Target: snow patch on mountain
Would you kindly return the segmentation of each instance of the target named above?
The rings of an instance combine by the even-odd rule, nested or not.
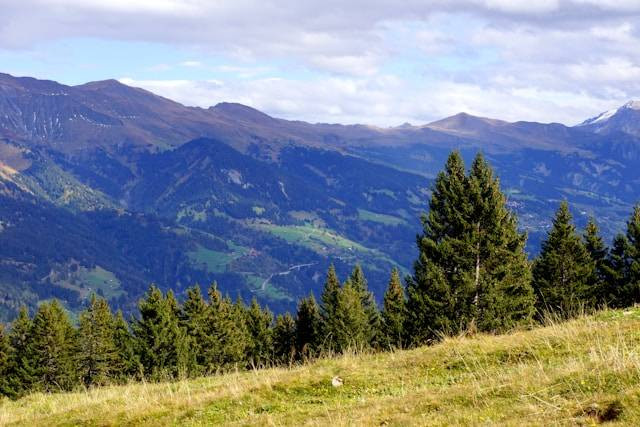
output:
[[[609,110],[602,113],[592,118],[586,120],[577,126],[582,126],[605,122],[615,115],[617,113],[623,110],[627,109],[640,110],[640,101],[635,101],[633,100],[628,102],[622,106],[618,108]]]

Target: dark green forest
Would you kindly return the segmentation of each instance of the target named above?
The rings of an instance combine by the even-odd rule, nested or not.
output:
[[[113,309],[104,297],[94,294],[77,318],[72,318],[55,298],[40,304],[33,314],[23,307],[12,324],[0,325],[0,393],[13,398],[35,391],[51,392],[145,379],[154,381],[213,374],[239,368],[249,369],[292,364],[349,351],[382,351],[434,343],[444,335],[470,331],[501,333],[517,328],[529,328],[550,313],[563,319],[603,307],[624,307],[640,302],[640,206],[636,207],[628,220],[625,234],[617,234],[610,249],[600,235],[596,217],[591,219],[583,232],[575,228],[567,201],[561,203],[551,221],[539,256],[530,262],[525,251],[527,236],[518,230],[518,219],[507,205],[507,199],[494,172],[482,155],[477,155],[468,171],[459,152],[452,152],[434,182],[427,212],[421,218],[423,230],[416,240],[418,255],[411,274],[403,278],[396,268],[389,272],[387,288],[379,307],[360,265],[355,265],[348,277],[339,278],[333,265],[328,268],[322,293],[317,298],[312,294],[298,302],[296,312],[275,316],[253,298],[249,304],[242,296],[232,299],[215,283],[205,288],[197,284],[185,290],[186,298],[179,302],[171,290],[165,293],[152,284],[131,317]],[[116,262],[130,262],[130,278],[142,286],[144,276],[135,270],[143,258],[153,258],[154,247],[181,249],[179,236],[172,243],[149,240],[142,246],[136,240]],[[128,227],[126,216],[93,218],[113,225],[104,228],[116,233]],[[89,226],[77,224],[77,240],[94,240]],[[146,223],[150,236],[172,237],[154,231],[162,228],[162,223]],[[41,252],[54,253],[60,250],[53,241],[40,246]],[[82,245],[97,254],[107,249],[96,239],[93,246]],[[33,229],[34,242],[45,231]]]

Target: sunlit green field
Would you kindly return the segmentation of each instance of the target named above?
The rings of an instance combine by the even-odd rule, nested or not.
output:
[[[166,383],[117,386],[53,395],[34,394],[17,401],[4,400],[0,405],[0,425],[211,425],[473,425],[498,423],[505,425],[589,425],[602,422],[621,425],[640,425],[640,310],[608,311],[565,323],[551,323],[545,327],[498,336],[476,335],[448,338],[438,345],[411,350],[376,354],[350,354],[301,366],[244,372]],[[338,375],[345,381],[342,387],[332,387],[331,378]]]

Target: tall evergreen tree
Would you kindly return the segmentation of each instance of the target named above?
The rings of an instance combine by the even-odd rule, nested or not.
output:
[[[472,262],[471,270],[466,262],[459,266],[464,270],[462,282],[468,281],[473,283],[471,287],[473,295],[469,312],[474,314],[477,327],[483,331],[503,331],[530,320],[534,310],[535,297],[531,284],[531,270],[525,251],[526,236],[518,231],[516,217],[507,209],[506,198],[500,189],[499,180],[494,177],[492,169],[480,153],[474,159],[468,179],[467,192],[469,200],[468,213],[468,226],[458,250],[462,250]]]
[[[154,380],[169,378],[174,378],[187,373],[190,366],[191,356],[189,339],[185,331],[180,325],[177,315],[178,309],[171,292],[165,297],[157,287],[151,286],[145,299],[141,300],[138,305],[140,317],[132,326],[134,336],[136,341],[137,353],[146,376]]]
[[[465,209],[466,181],[464,164],[459,152],[453,151],[448,158],[444,170],[439,173],[434,184],[429,204],[428,214],[422,216],[423,233],[417,239],[419,254],[414,266],[414,275],[407,280],[407,308],[408,312],[406,329],[407,335],[413,343],[420,343],[435,339],[440,332],[455,332],[468,316],[467,311],[461,303],[470,290],[461,288],[462,282],[458,264],[461,264],[456,246],[456,240],[460,238],[468,225],[465,219]]]
[[[272,358],[273,354],[273,339],[271,326],[273,322],[273,314],[267,309],[262,309],[254,297],[246,313],[246,322],[250,337],[250,342],[247,351],[247,357],[250,367],[263,367],[268,365]]]
[[[27,349],[28,356],[33,363],[35,370],[36,381],[34,385],[35,389],[48,392],[64,390],[69,390],[78,383],[80,379],[74,358],[77,347],[77,338],[76,333],[66,313],[58,301],[54,301],[40,305],[34,317],[31,332],[31,339]]]
[[[589,280],[593,273],[593,265],[587,251],[575,229],[567,202],[561,203],[553,221],[552,228],[542,246],[541,254],[534,264],[533,273],[533,285],[538,297],[538,308],[540,312],[550,310],[565,316],[573,315],[588,302],[590,297]]]
[[[397,268],[393,268],[390,280],[386,291],[384,295],[381,332],[384,347],[389,348],[403,348],[403,343],[404,326],[406,319],[406,315],[405,296],[404,289],[401,283]]]
[[[209,366],[204,349],[206,345],[211,344],[208,328],[208,320],[210,316],[210,309],[201,292],[200,286],[197,285],[187,290],[187,297],[182,307],[180,317],[182,326],[185,328],[190,339],[195,357],[196,372],[201,373],[206,372]]]
[[[338,298],[341,289],[339,280],[336,273],[333,263],[328,270],[321,298],[320,312],[322,321],[322,334],[324,337],[323,345],[325,350],[331,350],[336,340],[336,331],[337,327],[335,314],[337,309],[338,302]]]
[[[304,358],[314,357],[320,349],[321,345],[321,330],[322,320],[320,314],[319,308],[312,293],[309,297],[302,299],[299,303],[295,321],[296,343],[297,354]]]
[[[5,332],[4,325],[0,323],[0,396],[6,395],[10,394],[8,381],[10,360],[11,354],[11,349],[8,336]]]
[[[369,291],[368,284],[361,266],[357,264],[348,279],[356,292],[360,295],[362,306],[365,312],[368,324],[366,332],[366,340],[368,344],[374,347],[377,347],[381,345],[381,333],[380,329],[381,325],[380,313],[378,309],[372,292]]]
[[[296,337],[295,322],[293,318],[288,312],[283,315],[278,315],[273,330],[273,345],[275,362],[282,364],[289,364],[293,362],[296,354]]]
[[[36,361],[32,358],[31,349],[33,322],[28,313],[27,309],[23,306],[20,310],[18,316],[13,322],[9,336],[9,343],[12,350],[8,363],[7,370],[7,376],[5,380],[5,394],[11,397],[17,397],[22,395],[33,388],[37,380]]]
[[[612,307],[623,307],[629,303],[625,295],[626,286],[629,281],[630,273],[629,244],[624,234],[617,234],[614,239],[611,250],[609,252],[607,263],[609,267],[606,271],[605,283],[607,283],[608,293],[607,302]]]
[[[129,325],[124,318],[122,311],[118,310],[114,318],[114,343],[116,348],[115,375],[115,380],[122,381],[132,378],[140,379],[143,375],[143,368],[140,362],[139,356],[137,352],[136,342],[130,331]]]
[[[628,261],[628,280],[623,290],[622,303],[625,306],[640,302],[640,205],[637,205],[627,223],[627,229],[626,236],[627,240],[626,253],[626,257]]]
[[[80,313],[78,335],[78,363],[82,379],[85,385],[90,386],[107,384],[111,378],[115,377],[118,369],[117,362],[118,356],[115,338],[115,320],[106,300],[92,295],[88,308]]]
[[[474,322],[480,330],[491,331],[503,330],[530,319],[533,311],[534,296],[530,283],[530,270],[524,249],[526,236],[518,232],[516,217],[506,208],[506,199],[490,167],[481,155],[476,156],[468,176],[465,175],[464,163],[458,152],[453,152],[448,159],[444,169],[436,179],[429,204],[429,213],[423,217],[423,233],[418,239],[419,256],[414,265],[414,275],[408,279],[407,296],[407,335],[414,343],[432,340],[440,333],[456,333]]]
[[[243,362],[248,342],[248,334],[246,330],[245,309],[241,302],[234,305],[228,297],[223,297],[214,281],[209,290],[209,306],[204,341],[202,348],[205,371],[210,373],[235,366]]]
[[[342,352],[349,349],[360,350],[369,346],[369,334],[367,330],[369,326],[367,314],[362,304],[361,292],[348,280],[338,292],[337,303],[332,322],[334,326],[335,346],[335,351]]]
[[[588,282],[591,296],[590,301],[593,306],[612,305],[614,297],[614,289],[608,279],[612,274],[608,249],[604,243],[594,218],[590,218],[583,234],[584,245],[590,257],[593,264],[592,274]]]

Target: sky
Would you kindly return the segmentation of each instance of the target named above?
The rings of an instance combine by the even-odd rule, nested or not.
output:
[[[49,79],[70,85],[111,78],[154,92],[187,105],[206,107],[222,102],[240,102],[281,118],[330,123],[363,123],[386,127],[405,123],[422,124],[461,112],[513,121],[522,120],[575,124],[640,96],[640,0],[458,0],[440,1],[332,0],[316,1],[294,0],[0,0],[0,73]]]

